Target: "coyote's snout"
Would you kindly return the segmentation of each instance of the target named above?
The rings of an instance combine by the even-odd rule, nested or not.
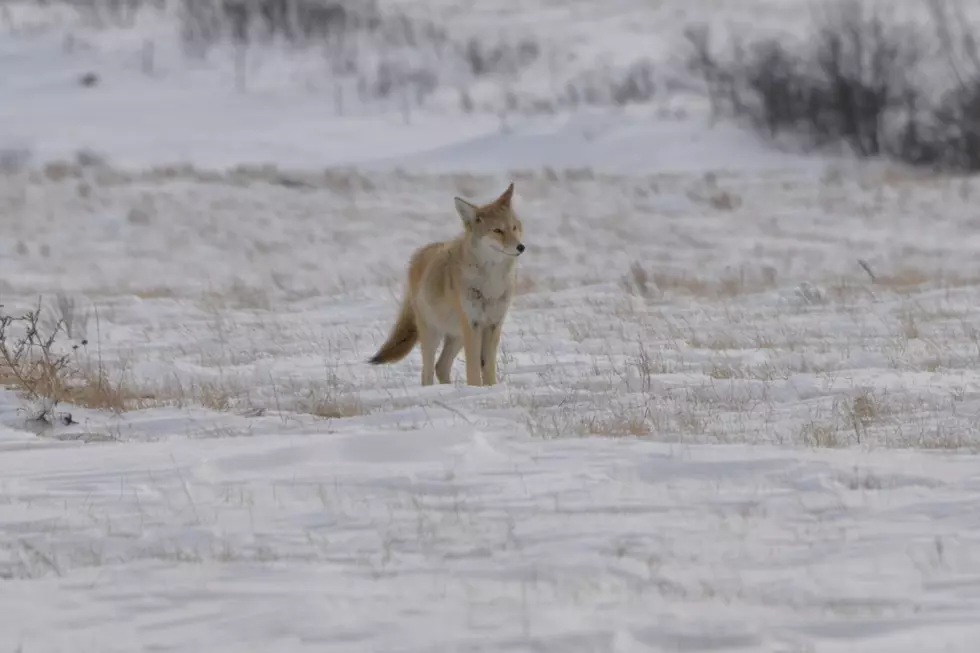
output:
[[[478,206],[457,197],[454,204],[464,226],[464,233],[454,240],[432,243],[414,251],[408,267],[408,281],[398,317],[387,340],[369,362],[373,364],[393,363],[403,358],[420,342],[422,355],[422,385],[432,385],[436,376],[440,383],[449,383],[452,363],[462,348],[465,354],[467,385],[492,385],[497,383],[496,360],[502,327],[514,293],[516,260],[525,250],[522,225],[511,206],[514,187],[512,182],[501,196],[489,204]],[[444,346],[436,362],[436,351],[441,341]]]

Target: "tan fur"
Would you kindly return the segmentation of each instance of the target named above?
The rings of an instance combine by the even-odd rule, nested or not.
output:
[[[375,364],[380,364],[396,362],[408,355],[414,347],[418,339],[418,333],[415,321],[414,312],[408,302],[403,301],[395,324],[388,338],[379,350],[368,362]]]
[[[492,385],[497,383],[496,359],[503,323],[514,295],[516,260],[523,250],[521,223],[512,208],[513,183],[501,196],[489,204],[477,206],[456,197],[456,207],[464,224],[464,233],[452,240],[428,244],[413,253],[408,268],[408,282],[399,315],[388,339],[369,362],[375,364],[395,362],[405,357],[418,341],[421,346],[423,363],[422,385],[431,385],[437,376],[439,383],[449,383],[451,365],[461,349],[465,352],[467,385]],[[442,350],[437,362],[435,354],[441,342]]]

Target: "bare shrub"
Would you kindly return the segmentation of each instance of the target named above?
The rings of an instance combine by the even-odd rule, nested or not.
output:
[[[904,158],[914,162],[939,163],[949,168],[973,171],[980,170],[980,70],[971,78],[962,80],[957,87],[944,93],[932,115],[933,121],[926,136],[912,135]]]
[[[0,315],[0,381],[5,385],[18,387],[30,399],[50,398],[56,402],[64,396],[65,379],[70,363],[70,353],[55,353],[54,346],[62,327],[60,322],[44,333],[39,305],[37,310],[28,311],[21,316]],[[21,333],[13,335],[17,326],[21,326]]]
[[[789,135],[810,148],[844,144],[860,157],[887,156],[910,164],[964,170],[980,170],[980,63],[972,36],[963,25],[962,17],[950,18],[945,0],[930,0],[937,27],[938,49],[922,30],[881,13],[864,0],[842,0],[828,5],[812,31],[798,44],[768,37],[748,44],[737,40],[727,53],[719,53],[713,46],[710,31],[704,27],[689,28],[686,35],[691,51],[689,66],[703,82],[716,113],[727,113],[747,122],[757,131],[770,140]],[[935,74],[937,63],[929,53],[944,50],[953,82],[937,89],[943,76]],[[953,21],[960,26],[961,32],[951,36]]]
[[[974,26],[969,23],[963,13],[961,4],[954,0],[927,0],[926,4],[931,12],[941,55],[947,59],[955,83],[941,97],[932,113],[931,136],[919,156],[928,161],[942,161],[947,167],[966,170],[980,170],[980,47],[973,33]]]
[[[475,77],[506,73],[514,73],[533,63],[540,56],[540,46],[535,42],[528,39],[521,39],[516,44],[502,43],[486,43],[471,37],[461,48],[464,61],[468,64],[471,74]]]
[[[267,41],[277,39],[292,43],[339,38],[345,31],[363,28],[372,29],[380,25],[381,19],[377,4],[372,0],[357,2],[349,0],[222,0],[208,3],[198,0],[180,0],[181,35],[185,46],[200,53],[225,38],[240,42]]]
[[[81,345],[73,345],[65,351],[60,351],[58,344],[65,331],[65,322],[61,319],[50,321],[43,316],[40,301],[37,307],[19,316],[0,314],[0,384],[14,388],[30,401],[37,402],[40,408],[34,418],[50,421],[55,407],[62,402],[90,408],[111,410],[119,412],[125,409],[131,396],[121,381],[113,382],[101,364],[94,367],[83,363],[75,354]]]
[[[108,161],[105,156],[89,148],[82,148],[75,152],[75,162],[80,168],[91,167],[104,167],[108,166]]]
[[[166,7],[168,0],[39,0],[38,4],[44,5],[55,4],[65,5],[73,8],[86,23],[98,27],[127,27],[133,25],[139,12],[146,8],[160,10]]]
[[[280,40],[297,47],[318,48],[325,60],[339,97],[346,83],[355,84],[358,100],[400,100],[404,110],[413,103],[422,103],[441,83],[459,80],[442,79],[442,74],[431,66],[432,62],[442,62],[440,68],[476,79],[489,76],[516,75],[540,58],[540,47],[536,41],[526,38],[496,40],[454,37],[451,32],[433,22],[401,13],[389,6],[382,10],[374,0],[221,0],[210,3],[193,0],[180,0],[180,32],[185,51],[192,56],[202,57],[215,46],[224,43],[233,43],[242,48]]]
[[[920,36],[913,28],[889,22],[873,11],[869,13],[862,0],[844,0],[829,8],[803,45],[795,46],[780,40],[767,38],[746,46],[739,44],[729,63],[724,63],[710,51],[710,40],[705,31],[688,31],[688,39],[695,50],[691,63],[711,89],[711,97],[742,117],[748,118],[757,129],[771,137],[787,132],[802,136],[814,146],[844,141],[861,156],[874,156],[883,153],[892,122],[907,123],[919,92],[913,85],[911,75],[920,58]]]
[[[642,58],[624,67],[618,68],[604,67],[584,71],[576,75],[566,83],[555,99],[559,105],[567,107],[590,106],[623,106],[648,102],[654,98],[658,89],[654,64],[648,59]]]
[[[0,174],[5,175],[11,175],[19,173],[28,168],[33,158],[32,153],[28,148],[22,147],[0,147]]]
[[[233,46],[236,69],[236,84],[242,89],[248,88],[248,59],[252,47],[284,44],[293,49],[317,53],[324,61],[327,74],[316,82],[333,89],[339,114],[352,96],[361,101],[398,101],[406,115],[413,104],[421,103],[441,85],[457,86],[484,77],[515,77],[541,58],[541,47],[536,39],[509,34],[501,37],[460,35],[436,22],[406,11],[396,5],[369,0],[38,0],[39,4],[58,4],[73,7],[86,25],[97,27],[128,27],[142,11],[148,20],[176,20],[178,37],[184,55],[203,60],[221,46]],[[145,43],[141,53],[144,71],[153,70],[153,43]],[[99,80],[93,77],[79,80],[86,86]]]

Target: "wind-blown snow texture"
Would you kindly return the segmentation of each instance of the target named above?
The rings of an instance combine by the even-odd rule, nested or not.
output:
[[[0,651],[95,653],[143,651],[763,651],[783,653],[973,651],[980,632],[979,309],[975,179],[930,178],[887,166],[775,153],[728,124],[706,125],[700,106],[684,93],[643,106],[522,119],[432,111],[334,116],[316,92],[238,93],[206,69],[147,78],[124,62],[128,33],[86,33],[93,49],[62,53],[63,32],[19,30],[0,36],[0,145],[5,159],[0,181],[0,305],[12,315],[37,304],[71,321],[80,366],[104,368],[133,408],[118,414],[65,405],[77,424],[44,425],[29,419],[34,407],[10,390],[0,393]],[[473,389],[461,384],[462,359],[449,386],[420,388],[418,352],[394,367],[367,366],[396,312],[406,260],[416,246],[457,233],[452,196],[489,200],[514,179],[529,248],[519,265],[519,294],[503,334],[500,386]],[[620,55],[646,37],[678,32],[683,11],[739,11],[732,2],[665,3],[651,15],[624,2],[598,30],[594,3],[540,4],[522,15],[542,32],[600,54],[612,33]],[[766,17],[790,22],[800,6],[781,3]],[[85,90],[74,80],[95,68],[103,83]]]

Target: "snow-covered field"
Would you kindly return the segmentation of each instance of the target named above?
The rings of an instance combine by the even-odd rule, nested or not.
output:
[[[980,179],[927,176],[889,165],[777,153],[729,124],[707,125],[702,105],[688,88],[627,108],[591,107],[531,117],[452,109],[447,102],[405,112],[381,105],[339,116],[328,92],[261,76],[270,86],[236,91],[219,65],[184,71],[167,53],[163,27],[100,30],[51,24],[50,15],[14,5],[0,38],[0,312],[16,316],[42,302],[47,327],[60,316],[70,323],[74,365],[120,411],[59,404],[53,424],[31,420],[39,406],[11,389],[0,392],[0,651],[95,653],[143,651],[765,651],[775,653],[973,651],[980,626],[980,273],[976,214]],[[395,316],[407,258],[416,247],[458,232],[452,196],[488,201],[514,180],[528,248],[519,265],[519,295],[503,334],[500,386],[467,388],[460,357],[450,386],[420,388],[418,351],[397,366],[367,366]],[[736,2],[609,3],[539,1],[517,15],[449,3],[428,9],[469,29],[509,23],[575,47],[600,61],[654,37],[657,69],[670,70],[669,36],[692,16],[720,14],[760,25],[797,20],[801,2],[752,3],[767,19],[754,21]],[[149,34],[158,41],[160,68],[150,76],[133,64]],[[76,78],[92,70],[102,81],[83,89]],[[66,33],[89,46],[64,51]]]

